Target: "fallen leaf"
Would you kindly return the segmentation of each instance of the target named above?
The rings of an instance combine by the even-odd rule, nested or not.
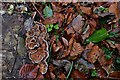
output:
[[[88,7],[80,6],[80,8],[82,11],[84,13],[88,15],[91,15],[92,11],[91,7]]]
[[[60,41],[58,41],[58,42],[53,44],[52,49],[54,53],[58,51],[63,47]]]
[[[65,46],[67,47],[68,45],[68,40],[66,38],[62,37],[62,40]]]
[[[61,23],[62,22],[64,18],[63,14],[55,12],[54,13],[53,17],[48,18],[47,17],[43,23],[46,25],[49,24],[47,25],[52,24],[59,22]]]
[[[66,80],[66,77],[64,73],[60,73],[57,77],[61,80]]]
[[[52,72],[50,72],[50,77],[54,80],[55,78],[55,74]]]
[[[110,73],[109,76],[109,77],[120,78],[120,71],[114,71]]]
[[[120,44],[115,44],[115,45],[119,52],[119,56],[120,54]]]
[[[97,25],[97,22],[92,18],[88,20],[88,22],[90,26],[90,34],[92,34],[94,32]]]
[[[106,66],[112,64],[112,58],[109,60],[106,59],[104,53],[101,53],[101,54],[98,59],[99,62],[101,66]]]
[[[77,17],[73,19],[72,24],[72,25],[74,29],[77,33],[81,33],[82,32],[82,28],[84,24],[83,19],[81,15],[78,15]]]
[[[71,77],[77,80],[78,79],[82,79],[87,80],[87,78],[84,73],[77,70],[75,70],[71,72]]]
[[[100,69],[98,70],[97,71],[97,75],[101,78],[103,78],[108,74],[104,71],[106,70]]]
[[[84,65],[85,67],[83,68],[91,69],[95,69],[95,66],[92,64],[88,62],[82,58],[78,59],[77,62],[78,66],[80,63],[80,65]]]
[[[38,69],[39,71],[39,66],[37,66],[28,74],[27,78],[35,79],[37,77]]]
[[[87,53],[87,60],[92,63],[95,63],[100,55],[99,48],[97,45],[94,45],[91,51]]]
[[[109,8],[109,12],[111,12],[115,14],[117,21],[119,19],[119,15],[118,8],[118,3],[116,2],[112,4],[111,4]]]
[[[83,48],[80,44],[81,43],[78,43],[75,41],[74,40],[72,48],[70,52],[70,56],[76,56],[82,53],[84,49]]]
[[[34,71],[34,69],[36,66],[32,64],[26,64],[22,66],[19,71],[19,76],[23,78],[27,78],[27,74],[28,76],[29,74],[33,69]]]
[[[52,4],[52,8],[54,12],[58,12],[62,11],[62,7],[60,6],[58,6],[54,3],[50,3]]]

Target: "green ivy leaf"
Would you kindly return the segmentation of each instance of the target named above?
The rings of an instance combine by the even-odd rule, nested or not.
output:
[[[54,27],[55,29],[59,29],[59,27],[57,23]]]
[[[44,17],[47,18],[53,16],[53,12],[51,8],[47,6],[43,9],[43,11]]]

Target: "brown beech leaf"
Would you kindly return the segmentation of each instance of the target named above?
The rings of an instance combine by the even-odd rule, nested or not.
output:
[[[62,22],[64,18],[63,14],[55,12],[54,13],[53,17],[48,18],[44,19],[46,20],[42,22],[46,25],[49,24],[53,24],[58,22]]]
[[[97,25],[97,22],[92,18],[88,20],[89,25],[91,26],[90,30],[90,34],[92,34],[94,31]]]
[[[102,51],[101,49],[100,51],[101,53],[98,59],[99,62],[101,66],[106,66],[112,64],[112,58],[109,60],[108,61],[105,57],[105,55]]]
[[[66,38],[62,37],[62,40],[65,46],[67,47],[68,45],[68,40]]]
[[[78,61],[77,59],[77,64],[81,64],[85,66],[84,68],[91,69],[95,69],[95,66],[82,58],[81,57]]]
[[[112,4],[111,4],[109,8],[109,12],[110,12],[114,13],[117,19],[119,19],[119,15],[118,8],[118,3],[116,2]]]
[[[73,19],[72,24],[72,25],[74,29],[77,33],[81,33],[82,32],[82,28],[84,24],[83,19],[81,15],[78,15],[77,17]]]
[[[109,77],[120,78],[120,71],[112,71],[109,75]]]
[[[82,53],[84,49],[83,48],[80,44],[81,43],[78,43],[75,41],[74,40],[73,44],[70,54],[70,56],[76,56]]]
[[[57,77],[61,80],[66,80],[66,77],[64,73],[60,73]]]
[[[69,46],[68,50],[69,52],[72,48],[75,36],[75,35],[76,34],[72,35],[72,37],[69,41]]]
[[[100,55],[99,48],[97,45],[94,45],[91,51],[87,53],[87,60],[92,63],[95,63]]]
[[[90,42],[86,47],[85,49],[92,49],[94,45],[94,43]]]
[[[119,52],[119,56],[120,54],[120,44],[115,44],[115,45]]]
[[[75,32],[72,26],[70,25],[71,26],[67,28],[66,31],[68,35],[70,34],[74,34]]]
[[[63,47],[60,41],[58,41],[58,42],[53,44],[52,48],[54,53],[58,51]]]
[[[84,13],[88,15],[89,15],[93,12],[92,11],[91,7],[88,7],[80,6],[80,8],[82,11]]]
[[[80,79],[88,80],[87,79],[87,78],[84,73],[77,70],[75,70],[71,72],[71,77],[77,80]]]
[[[98,71],[97,69],[97,74],[100,78],[104,78],[107,74],[104,69],[99,69]]]
[[[39,66],[37,66],[28,74],[27,78],[36,78],[39,68]]]
[[[58,12],[62,11],[62,7],[60,6],[55,5],[55,3],[50,3],[52,4],[52,8],[54,12]]]
[[[27,78],[27,74],[28,76],[29,74],[36,66],[32,64],[26,64],[22,66],[19,71],[19,76],[23,78]]]
[[[55,70],[55,68],[52,63],[51,65],[50,63],[49,68],[50,73],[51,72]]]
[[[52,72],[50,72],[50,76],[52,79],[53,80],[55,79],[55,74]]]

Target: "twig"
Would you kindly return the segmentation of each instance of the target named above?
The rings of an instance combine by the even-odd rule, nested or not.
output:
[[[70,67],[70,69],[66,78],[66,80],[68,79],[70,75],[73,68],[73,60]]]
[[[34,4],[33,2],[32,4],[33,6],[40,16],[43,20],[45,20],[41,13],[40,13]]]

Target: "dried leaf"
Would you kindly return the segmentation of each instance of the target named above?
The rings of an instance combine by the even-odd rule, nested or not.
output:
[[[87,53],[87,60],[92,63],[95,63],[99,56],[100,56],[99,47],[95,45],[94,45],[91,51]]]
[[[112,4],[111,4],[109,8],[109,12],[110,12],[114,13],[118,21],[119,17],[118,7],[118,3],[116,2]]]
[[[99,56],[98,60],[101,66],[104,66],[112,64],[112,58],[109,60],[108,61],[105,57],[105,55],[100,55],[102,56]]]
[[[46,18],[44,22],[42,22],[46,25],[49,24],[47,25],[52,24],[59,22],[62,22],[64,18],[63,14],[55,12],[53,16],[54,17]]]
[[[77,33],[81,33],[82,32],[82,28],[84,24],[83,19],[81,15],[78,15],[77,17],[73,19],[72,24],[72,25],[74,29]]]
[[[81,57],[78,61],[77,59],[77,64],[80,64],[81,66],[81,64],[85,66],[84,68],[91,69],[95,69],[95,66],[92,64],[86,61],[82,58]]]
[[[55,74],[51,72],[50,73],[50,77],[54,80],[55,78]]]
[[[70,56],[76,56],[82,53],[84,49],[83,48],[80,44],[81,43],[78,43],[75,41],[74,40],[73,44],[70,54]]]
[[[62,11],[62,10],[61,6],[56,6],[55,3],[51,3],[52,5],[53,10],[54,12],[58,12]]]
[[[27,78],[27,76],[33,69],[34,71],[34,69],[36,66],[32,64],[26,64],[22,66],[19,71],[19,76],[23,78]]]
[[[119,52],[119,56],[120,54],[120,44],[115,44],[115,45]]]
[[[67,47],[68,45],[68,40],[66,38],[62,37],[62,40],[65,46]]]
[[[39,68],[39,66],[37,66],[28,74],[27,78],[32,78],[33,79],[34,78],[35,79],[37,75]]]
[[[74,70],[73,72],[72,70],[71,77],[77,80],[78,79],[82,79],[87,80],[87,78],[84,73],[77,70]]]
[[[110,73],[109,76],[109,77],[120,78],[120,71],[114,71]]]
[[[60,73],[57,77],[61,80],[66,80],[66,77],[64,73]]]
[[[91,7],[88,7],[80,6],[80,8],[82,11],[84,13],[88,15],[89,15],[93,12],[92,11]]]

